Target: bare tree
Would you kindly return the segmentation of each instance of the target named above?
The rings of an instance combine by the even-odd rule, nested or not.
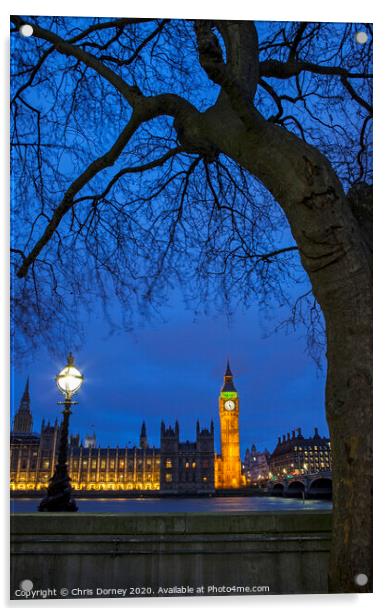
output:
[[[311,284],[294,306],[294,318],[299,312],[301,303],[311,290],[311,332],[316,326],[319,305],[324,316],[327,346],[326,410],[333,454],[334,506],[329,588],[332,592],[370,591],[372,574],[372,401],[371,86],[371,26],[363,25],[370,38],[364,46],[356,43],[357,24],[281,23],[131,19],[22,18],[12,17],[15,40],[22,22],[34,26],[34,38],[14,43],[11,137],[14,185],[13,266],[14,325],[28,343],[49,343],[50,325],[68,332],[67,324],[78,300],[83,305],[98,295],[106,306],[112,293],[122,301],[129,326],[136,306],[142,311],[153,309],[179,281],[196,302],[212,295],[227,304],[254,299],[261,307],[286,297],[291,279],[299,280],[302,266]],[[359,573],[367,573],[369,584],[359,590],[353,578]]]

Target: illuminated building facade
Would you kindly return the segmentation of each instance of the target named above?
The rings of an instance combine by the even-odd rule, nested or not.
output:
[[[239,397],[233,382],[233,377],[230,366],[228,361],[222,388],[219,397],[219,417],[220,423],[221,455],[215,457],[215,487],[223,489],[238,488],[244,485],[245,480],[242,474],[240,454],[239,413]]]
[[[85,437],[84,446],[80,445],[78,436],[70,436],[68,466],[73,490],[159,490],[160,449],[147,446],[146,428],[143,423],[139,447],[113,448],[96,447],[92,437]],[[40,434],[11,433],[11,490],[40,490],[47,487],[49,479],[54,473],[58,450],[60,426],[56,421],[53,425],[43,422]]]
[[[279,437],[277,445],[270,457],[270,472],[273,477],[282,477],[290,475],[311,474],[332,470],[331,448],[329,439],[319,435],[317,427],[314,430],[314,436],[306,438],[303,436],[300,428],[292,431],[292,436],[289,432],[287,436]]]
[[[145,421],[140,429],[139,446],[121,448],[97,447],[95,434],[86,436],[82,446],[79,435],[72,435],[69,440],[68,467],[73,490],[159,490],[161,476],[161,489],[168,492],[212,492],[214,488],[214,429],[212,421],[209,430],[196,423],[196,442],[180,442],[178,422],[173,430],[161,424],[161,448],[152,447],[148,443]],[[50,478],[54,473],[59,447],[60,425],[57,421],[53,424],[43,421],[40,433],[32,433],[33,419],[30,408],[29,388],[27,383],[18,411],[15,416],[11,438],[11,471],[10,484],[11,490],[41,490],[46,488]]]
[[[270,453],[266,450],[261,452],[257,449],[254,443],[250,449],[247,447],[242,467],[243,473],[246,479],[246,485],[257,486],[265,485],[268,479],[269,471],[269,465]]]
[[[161,424],[161,439],[160,448],[153,447],[148,444],[145,421],[141,425],[139,446],[115,448],[97,446],[95,433],[87,435],[81,443],[79,435],[71,435],[69,439],[68,466],[73,490],[160,490],[166,493],[212,493],[215,488],[238,488],[245,484],[245,478],[242,474],[240,455],[239,422],[239,397],[234,385],[231,371],[228,363],[219,400],[219,408],[221,443],[221,456],[215,454],[213,420],[209,428],[201,428],[198,420],[196,426],[196,439],[192,442],[186,441],[180,442],[178,422],[172,427]],[[59,447],[60,425],[56,420],[54,424],[42,422],[40,433],[32,433],[33,421],[30,406],[29,386],[28,381],[13,423],[13,430],[11,434],[11,471],[10,484],[11,490],[41,490],[46,488],[50,478],[54,474]]]

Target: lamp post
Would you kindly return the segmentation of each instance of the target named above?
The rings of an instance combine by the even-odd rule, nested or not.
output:
[[[63,420],[61,425],[59,451],[58,458],[54,475],[50,479],[46,497],[40,503],[38,510],[43,512],[58,511],[73,512],[78,510],[76,503],[72,496],[67,464],[69,429],[69,420],[71,413],[71,406],[78,403],[71,398],[80,388],[84,377],[74,365],[74,358],[70,352],[67,359],[67,366],[55,377],[56,383],[58,388],[64,396],[65,401],[57,403],[63,405]]]

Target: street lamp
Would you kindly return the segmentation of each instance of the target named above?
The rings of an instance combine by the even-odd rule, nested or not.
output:
[[[83,381],[83,376],[74,365],[74,360],[73,355],[69,353],[66,367],[55,377],[56,383],[58,388],[64,396],[65,401],[57,403],[64,406],[63,412],[63,420],[61,425],[60,440],[58,459],[54,475],[50,479],[46,497],[41,502],[38,508],[39,511],[60,511],[73,512],[79,510],[72,496],[67,464],[69,429],[69,420],[71,413],[71,406],[78,403],[71,398],[80,388]]]

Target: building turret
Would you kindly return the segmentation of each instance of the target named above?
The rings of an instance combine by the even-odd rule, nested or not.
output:
[[[74,435],[70,435],[69,442],[70,447],[73,448],[78,448],[80,445],[80,435],[78,434]]]
[[[142,423],[140,435],[140,448],[142,449],[146,449],[148,445],[147,440],[146,425],[144,420]]]
[[[32,433],[33,419],[30,408],[29,378],[27,379],[23,395],[20,402],[18,410],[14,418],[13,427],[13,432],[18,433]]]
[[[96,434],[94,433],[92,434],[86,435],[84,439],[84,447],[89,449],[89,448],[93,449],[96,448]]]

